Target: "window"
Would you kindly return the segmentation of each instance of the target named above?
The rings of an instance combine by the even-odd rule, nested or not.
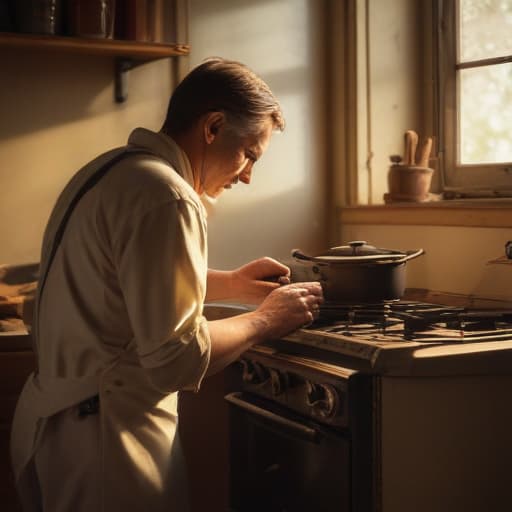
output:
[[[434,0],[434,21],[437,43],[436,59],[437,65],[437,111],[436,116],[443,190],[447,196],[484,196],[489,197],[512,196],[512,0]]]

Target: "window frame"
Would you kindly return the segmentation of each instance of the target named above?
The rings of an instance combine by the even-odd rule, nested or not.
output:
[[[460,63],[458,59],[458,12],[459,0],[433,0],[433,28],[436,45],[434,53],[434,95],[435,99],[434,112],[438,144],[438,153],[440,177],[440,187],[445,198],[484,197],[512,197],[512,162],[493,164],[462,165],[458,160],[459,150],[458,134],[459,90],[458,72],[462,69],[474,68],[494,64],[512,62],[512,55],[503,57]]]

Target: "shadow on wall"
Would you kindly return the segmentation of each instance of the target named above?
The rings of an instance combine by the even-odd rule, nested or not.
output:
[[[290,259],[291,249],[300,248],[308,252],[318,252],[324,249],[327,236],[323,209],[316,205],[314,197],[302,188],[293,188],[284,193],[244,205],[234,205],[218,214],[214,211],[208,219],[209,253],[209,266],[216,268],[231,269],[259,257],[268,256],[283,260]]]
[[[0,141],[81,119],[98,114],[107,114],[120,108],[114,101],[112,91],[114,62],[113,58],[83,55],[71,55],[41,50],[17,50],[1,49],[0,54],[2,65],[2,78],[0,82],[0,99],[2,118],[0,125]],[[104,101],[98,100],[99,96],[104,93],[109,89]]]

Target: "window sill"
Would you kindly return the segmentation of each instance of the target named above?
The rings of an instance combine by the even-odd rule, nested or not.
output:
[[[398,203],[378,205],[367,205],[339,208],[338,219],[342,224],[387,225],[420,225],[443,226],[481,227],[492,228],[512,228],[512,199],[486,200],[460,200],[440,201],[424,203]]]

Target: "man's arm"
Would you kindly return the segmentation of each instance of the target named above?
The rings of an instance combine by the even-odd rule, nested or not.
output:
[[[216,300],[235,299],[244,303],[259,304],[270,292],[284,284],[289,283],[290,271],[288,267],[271,258],[265,257],[253,261],[232,271],[208,270],[206,300],[210,302]]]

